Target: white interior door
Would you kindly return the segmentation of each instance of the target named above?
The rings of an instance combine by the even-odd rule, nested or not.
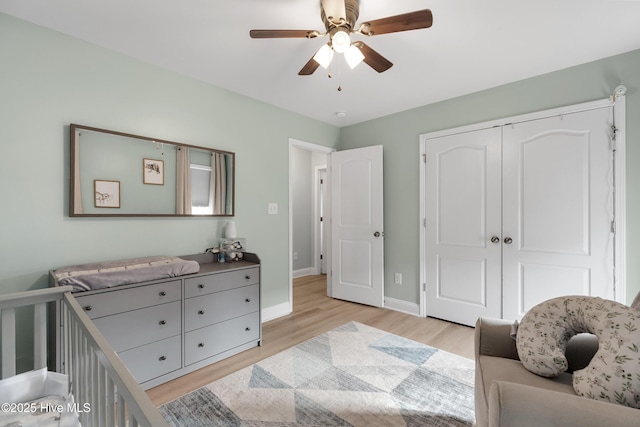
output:
[[[384,277],[383,198],[383,146],[374,146],[331,153],[331,204],[332,238],[331,265],[332,297],[374,306],[382,307],[384,303]]]
[[[479,316],[501,317],[501,136],[499,127],[481,130],[439,137],[425,141],[426,164],[425,185],[425,220],[426,293],[425,302],[428,315],[472,326]]]
[[[519,319],[533,306],[547,299],[562,295],[590,295],[613,299],[613,251],[614,243],[611,224],[613,219],[612,153],[609,147],[610,108],[598,109],[509,125],[503,127],[504,185],[503,234],[503,272],[504,318]]]

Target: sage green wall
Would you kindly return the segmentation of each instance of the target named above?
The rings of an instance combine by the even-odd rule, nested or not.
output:
[[[640,169],[636,165],[640,164],[640,76],[640,50],[628,53],[468,95],[421,107],[348,127],[342,128],[340,150],[380,144],[384,146],[385,296],[419,303],[419,237],[420,229],[419,206],[419,134],[578,103],[607,98],[621,81],[629,88],[626,99],[627,115],[627,178],[627,298],[629,302],[640,289],[640,223]],[[403,272],[403,285],[393,285],[393,272]],[[401,92],[392,96],[402,96]]]
[[[291,159],[292,177],[291,188],[292,218],[292,244],[291,251],[293,256],[292,265],[292,271],[306,269],[314,266],[313,259],[313,236],[314,232],[313,209],[314,205],[313,200],[314,193],[312,175],[313,175],[312,152],[299,147],[294,146],[291,150]]]
[[[6,15],[0,14],[0,200],[0,293],[47,287],[47,270],[60,266],[84,262],[163,254],[176,255],[200,252],[214,245],[222,230],[225,221],[208,218],[104,218],[70,218],[68,214],[69,124],[75,123],[236,152],[236,221],[239,235],[247,238],[248,249],[259,253],[263,262],[263,308],[288,301],[288,163],[289,137],[331,147],[337,145],[340,132],[337,128],[142,62]],[[267,215],[268,202],[279,203],[279,215]],[[21,341],[21,349],[31,345]]]

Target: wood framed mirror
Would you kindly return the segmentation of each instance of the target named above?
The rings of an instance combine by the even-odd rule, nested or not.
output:
[[[128,216],[178,216],[183,217],[202,216],[229,217],[235,215],[235,153],[109,130],[75,124],[70,124],[70,206],[69,215],[73,217]]]

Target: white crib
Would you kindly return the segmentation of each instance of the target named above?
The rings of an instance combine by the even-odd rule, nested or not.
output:
[[[2,380],[11,377],[20,378],[16,373],[16,318],[15,311],[17,307],[33,306],[34,316],[34,371],[47,367],[47,306],[59,301],[63,318],[63,337],[64,347],[62,353],[69,393],[78,409],[77,415],[81,425],[95,427],[138,427],[157,427],[168,426],[164,419],[123,363],[71,294],[71,287],[67,286],[0,295],[0,307],[2,326]],[[12,407],[3,405],[4,409]]]

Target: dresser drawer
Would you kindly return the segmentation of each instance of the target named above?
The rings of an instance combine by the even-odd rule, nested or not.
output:
[[[185,279],[185,298],[189,298],[207,294],[259,283],[259,266],[252,268],[247,268],[233,271],[218,273]]]
[[[85,296],[74,294],[74,296],[78,302],[83,308],[88,316],[93,319],[105,316],[124,312],[155,305],[181,300],[181,280],[175,280],[167,282],[123,289],[113,289],[103,292]]]
[[[180,301],[158,305],[141,309],[99,318],[94,320],[95,324],[116,352],[119,352],[173,336],[181,334],[181,305]]]
[[[139,383],[142,383],[181,368],[181,335],[169,338],[119,353],[118,355]]]
[[[189,365],[249,342],[259,340],[260,334],[259,313],[256,312],[203,328],[192,331],[185,334],[185,366]]]
[[[226,291],[219,292],[185,300],[185,331],[189,331],[250,313],[255,312],[259,310],[259,298],[260,290],[259,285],[252,285]]]

